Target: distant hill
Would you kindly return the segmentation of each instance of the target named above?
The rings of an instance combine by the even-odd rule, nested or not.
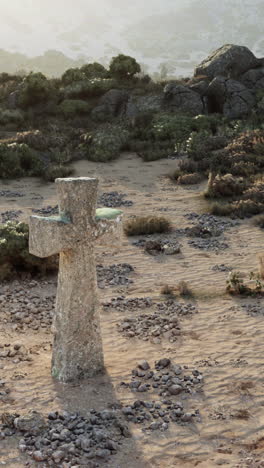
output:
[[[11,0],[0,4],[0,42],[3,49],[0,53],[0,70],[11,71],[21,68],[39,70],[51,75],[58,75],[66,69],[77,64],[96,60],[107,64],[112,56],[122,52],[133,56],[141,63],[145,65],[145,70],[158,73],[180,75],[191,75],[194,66],[210,52],[225,43],[234,43],[248,46],[258,56],[264,56],[264,32],[263,27],[264,5],[263,0],[162,0],[136,0],[129,2],[118,0],[47,0],[41,4],[30,0]],[[16,55],[8,55],[7,50]]]

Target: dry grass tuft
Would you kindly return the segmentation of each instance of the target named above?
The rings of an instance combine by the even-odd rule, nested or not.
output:
[[[186,281],[182,280],[183,281],[180,281],[177,287],[177,288],[179,292],[180,296],[184,297],[188,297],[192,296],[192,292],[189,285]]]
[[[127,236],[145,235],[149,235],[151,234],[168,232],[171,228],[171,224],[170,221],[163,217],[153,216],[147,216],[145,217],[138,217],[128,220],[124,225],[124,231]]]
[[[167,284],[166,284],[162,286],[160,293],[161,295],[172,296],[170,297],[174,296],[174,291],[172,287]]]

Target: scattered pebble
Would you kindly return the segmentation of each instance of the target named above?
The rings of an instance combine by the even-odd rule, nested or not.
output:
[[[196,239],[194,240],[190,240],[189,239],[188,244],[194,248],[204,250],[209,250],[218,252],[218,251],[227,249],[229,246],[226,242],[222,242],[217,240],[218,239]]]
[[[148,297],[140,298],[137,297],[133,298],[128,298],[128,299],[124,296],[118,296],[120,297],[113,298],[110,300],[103,302],[102,306],[103,304],[104,309],[107,309],[112,308],[116,310],[124,312],[128,310],[131,311],[152,307],[153,303],[152,299]]]
[[[37,214],[44,215],[56,215],[60,212],[59,211],[58,205],[54,206],[50,206],[44,207],[40,209],[32,209],[32,212]]]
[[[207,214],[203,214],[199,215],[199,214],[192,212],[194,213],[189,213],[184,215],[185,218],[194,223],[198,222],[200,226],[202,226],[207,229],[211,231],[221,231],[222,233],[227,229],[239,225],[239,221],[235,220],[224,220],[220,218],[213,215]]]
[[[132,279],[128,278],[128,275],[132,273],[134,270],[132,266],[126,263],[120,264],[114,264],[109,266],[105,266],[101,264],[97,265],[97,271],[98,287],[102,289],[106,287],[117,286],[126,286],[129,284],[134,283]]]
[[[21,197],[26,196],[20,192],[18,192],[7,190],[0,190],[0,197],[13,198]]]
[[[8,210],[10,211],[3,212],[1,213],[2,223],[6,223],[8,221],[12,221],[18,218],[23,212],[20,210]]]
[[[253,304],[243,304],[242,307],[249,315],[254,316],[264,315],[264,305],[258,302],[259,303]]]
[[[212,267],[213,272],[214,271],[221,272],[229,272],[233,271],[233,267],[227,266],[223,264],[219,265],[216,265]]]
[[[108,207],[111,208],[115,208],[123,206],[132,206],[133,202],[130,200],[124,200],[124,197],[128,196],[125,194],[119,193],[116,191],[111,192],[103,193],[99,198],[98,204],[102,206]]]

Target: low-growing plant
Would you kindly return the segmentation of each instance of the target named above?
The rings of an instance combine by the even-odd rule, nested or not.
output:
[[[16,144],[18,143],[6,144],[2,143],[0,146],[0,178],[5,179],[20,177],[25,176],[41,176],[43,172],[44,167],[43,163],[38,156],[37,153],[30,148],[25,144]]]
[[[255,225],[263,229],[264,229],[264,215],[259,215],[255,217],[253,222],[254,222]]]
[[[27,224],[23,223],[17,223],[9,221],[6,224],[0,225],[0,280],[8,280],[13,278],[15,274],[26,271],[35,274],[39,273],[43,274],[47,271],[53,271],[58,269],[58,260],[57,256],[50,257],[45,259],[38,258],[30,254],[28,245],[29,235],[29,229]]]
[[[132,218],[126,221],[124,225],[124,231],[127,236],[148,235],[157,233],[161,233],[168,232],[171,228],[171,224],[169,220],[163,217],[153,216],[144,216]]]
[[[50,164],[46,169],[43,174],[43,176],[42,176],[45,181],[54,182],[56,178],[64,178],[73,175],[74,171],[75,170],[71,167],[57,164]]]
[[[256,274],[255,272],[250,272],[249,277],[249,281],[254,281],[253,288],[244,283],[243,275],[239,272],[232,271],[229,274],[228,278],[226,282],[226,290],[229,294],[236,295],[252,295],[262,293],[264,285],[261,280],[260,274]]]
[[[174,292],[173,287],[169,286],[168,284],[164,284],[161,289],[160,294],[163,295],[171,297],[174,297]]]
[[[49,100],[51,92],[51,87],[48,79],[41,73],[30,73],[23,81],[20,89],[19,90],[19,105],[23,108],[27,108],[30,106],[35,106],[36,104],[43,103]]]
[[[65,99],[83,99],[87,98],[98,97],[104,94],[111,89],[115,88],[116,84],[115,80],[111,79],[94,78],[92,79],[85,79],[81,81],[76,81],[62,89],[62,93]]]
[[[129,138],[129,132],[125,129],[120,126],[107,125],[94,132],[89,133],[82,136],[82,142],[80,148],[84,155],[88,159],[93,161],[102,162],[106,162],[118,158],[122,149],[124,148]]]
[[[66,99],[59,105],[59,109],[62,114],[67,118],[71,118],[73,115],[78,114],[87,114],[90,112],[91,108],[90,104],[87,102],[83,100],[73,99]]]

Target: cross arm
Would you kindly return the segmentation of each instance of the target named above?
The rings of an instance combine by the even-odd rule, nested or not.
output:
[[[32,254],[42,258],[57,254],[63,250],[67,250],[71,248],[73,244],[72,242],[73,228],[70,220],[61,216],[55,217],[49,217],[31,216],[29,222],[30,231],[29,242],[29,252]]]

